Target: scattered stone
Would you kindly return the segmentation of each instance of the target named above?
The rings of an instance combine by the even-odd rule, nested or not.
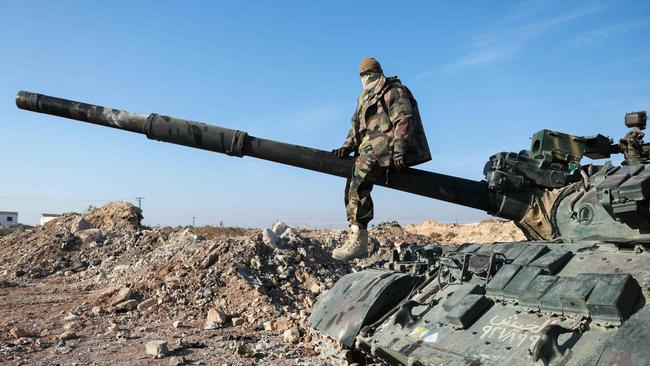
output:
[[[94,306],[91,310],[92,313],[96,316],[103,314],[106,312],[105,309],[100,306]]]
[[[69,314],[62,319],[65,321],[74,321],[79,319],[80,317],[78,315],[74,314]]]
[[[255,315],[249,315],[246,319],[246,321],[250,324],[255,325],[257,323],[257,319]]]
[[[136,309],[138,304],[137,300],[128,300],[117,304],[115,307],[117,312],[126,312],[131,311]]]
[[[272,348],[272,346],[270,343],[263,341],[259,341],[261,342],[257,342],[254,347],[254,350],[258,352],[265,352]]]
[[[103,237],[102,233],[100,229],[92,228],[93,229],[88,229],[80,231],[77,232],[77,235],[81,240],[83,244],[89,244],[93,242],[99,243],[103,238]]]
[[[274,321],[273,326],[274,326],[274,330],[279,332],[283,332],[293,327],[293,323],[290,318],[286,317],[282,317]]]
[[[321,289],[319,285],[316,283],[315,283],[311,285],[309,289],[313,294],[317,294],[320,293]]]
[[[283,222],[281,221],[277,221],[273,226],[272,230],[276,237],[281,237],[289,227]]]
[[[120,330],[119,326],[118,325],[113,323],[107,329],[107,333],[114,333]]]
[[[67,343],[63,340],[59,340],[55,348],[56,352],[60,353],[61,354],[66,354],[70,352],[73,348],[71,345],[65,344]]]
[[[298,343],[298,342],[300,338],[300,334],[299,330],[295,327],[294,327],[283,332],[283,340],[287,343]]]
[[[17,339],[29,336],[28,335],[28,333],[24,330],[23,329],[18,327],[13,327],[15,328],[11,328],[9,332],[12,337],[16,339]]]
[[[236,327],[239,326],[243,325],[245,323],[245,319],[240,317],[236,317],[231,319],[232,325]]]
[[[215,253],[211,253],[202,261],[201,266],[201,268],[206,269],[210,267],[215,263],[218,258],[218,255]]]
[[[154,306],[157,305],[157,300],[154,298],[148,298],[137,305],[137,310],[141,311],[145,311],[148,310]]]
[[[177,320],[178,321],[174,321],[172,324],[174,328],[178,328],[186,326],[184,324],[181,320]]]
[[[48,337],[50,335],[50,331],[47,329],[43,329],[40,333],[39,335],[41,338]]]
[[[113,300],[111,303],[112,306],[116,306],[118,304],[126,301],[131,299],[133,295],[132,291],[130,288],[126,287],[121,289],[113,296]]]
[[[81,231],[91,229],[93,228],[93,225],[86,220],[82,217],[81,216],[74,220],[71,226],[71,231],[74,235],[75,234]]]
[[[284,231],[284,233],[279,237],[282,239],[287,240],[291,242],[299,240],[301,240],[294,235],[296,235],[293,229],[289,227],[289,228]],[[299,250],[301,249],[300,247]]]
[[[269,331],[273,331],[274,329],[274,325],[273,321],[267,321],[263,323],[264,330]]]
[[[261,285],[261,281],[257,278],[249,268],[244,266],[237,266],[235,269],[236,273],[249,284],[255,286],[259,286]]]
[[[160,288],[164,286],[165,282],[159,279],[155,279],[150,282],[151,287],[158,289],[156,288]]]
[[[278,239],[274,232],[270,229],[264,229],[262,232],[262,237],[263,243],[272,249],[278,249],[279,247],[278,243]]]
[[[77,323],[75,322],[67,322],[63,327],[64,330],[72,330],[76,328],[77,327]]]
[[[227,320],[227,315],[222,311],[218,309],[213,308],[208,311],[205,323],[204,329],[209,330],[217,329],[223,327]]]
[[[167,342],[162,340],[151,341],[147,342],[145,346],[147,354],[154,356],[156,358],[161,358],[165,356],[169,352]]]
[[[59,335],[59,340],[63,341],[72,339],[77,338],[77,334],[74,331],[68,330]]]

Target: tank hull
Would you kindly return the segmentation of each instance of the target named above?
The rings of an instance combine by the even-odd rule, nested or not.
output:
[[[363,323],[353,342],[347,342],[358,353],[382,363],[393,365],[499,365],[509,364],[594,365],[646,365],[650,360],[648,353],[633,350],[646,349],[650,343],[650,307],[645,305],[648,294],[650,255],[609,243],[590,241],[562,244],[539,241],[477,245],[468,244],[444,253],[438,263],[444,263],[450,258],[466,258],[468,272],[462,282],[446,283],[445,276],[438,277],[438,271],[446,272],[449,268],[445,265],[419,275],[413,273],[413,260],[388,262],[367,271],[393,273],[418,277],[414,291],[396,301],[397,305],[383,308],[384,318]],[[338,298],[347,281],[345,277],[315,303],[310,322],[315,323],[323,311],[322,306],[328,304],[330,313],[334,297]],[[504,260],[489,278],[479,277],[471,272],[495,255]],[[332,339],[341,340],[333,329],[325,329],[312,324]],[[364,308],[375,306],[378,299],[368,298]],[[356,287],[373,286],[370,282],[356,283]]]

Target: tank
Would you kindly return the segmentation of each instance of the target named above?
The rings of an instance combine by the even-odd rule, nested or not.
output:
[[[519,152],[500,152],[490,157],[484,169],[485,179],[481,182],[411,168],[378,184],[386,187],[482,210],[497,217],[513,220],[529,239],[525,242],[482,244],[468,243],[455,247],[413,245],[359,271],[344,276],[317,300],[308,319],[311,327],[346,348],[349,362],[400,365],[650,365],[650,308],[646,304],[650,289],[650,157],[650,144],[643,141],[647,118],[645,112],[626,113],[624,121],[629,130],[619,142],[602,135],[576,136],[544,129],[532,135],[530,148]],[[351,172],[354,158],[339,159],[329,152],[250,136],[245,132],[157,114],[144,115],[23,91],[15,97],[18,108],[141,133],[152,139],[241,157],[249,156],[346,178]],[[597,161],[613,157],[617,163]]]

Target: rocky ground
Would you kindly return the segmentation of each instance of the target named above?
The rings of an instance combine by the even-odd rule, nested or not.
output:
[[[510,222],[490,221],[469,225],[448,225],[428,221],[419,226],[408,225],[404,230],[395,222],[382,223],[370,230],[374,250],[369,258],[349,263],[332,260],[330,253],[345,237],[345,231],[290,228],[280,222],[266,230],[210,227],[190,228],[142,227],[140,210],[126,202],[113,202],[82,215],[70,213],[35,228],[22,227],[0,232],[0,363],[14,365],[26,364],[47,365],[127,364],[132,365],[230,364],[325,365],[333,363],[321,353],[319,337],[308,328],[307,319],[314,301],[342,276],[388,256],[393,248],[413,243],[436,243],[485,242],[519,240],[524,238]]]

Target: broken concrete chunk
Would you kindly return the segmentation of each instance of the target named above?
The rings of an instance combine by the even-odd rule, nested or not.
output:
[[[169,352],[167,342],[162,340],[151,341],[147,342],[145,346],[147,354],[154,356],[156,358],[161,358],[165,356]]]
[[[275,327],[273,321],[268,321],[263,323],[264,330],[269,331],[273,331]]]
[[[284,233],[289,227],[284,223],[281,221],[277,221],[273,226],[272,230],[274,234],[278,237],[281,237]]]
[[[75,234],[81,231],[91,229],[95,227],[89,222],[82,217],[77,218],[79,219],[74,220],[74,221],[71,226],[71,231],[74,235]]]
[[[62,319],[65,321],[74,321],[79,319],[80,317],[78,315],[74,314],[68,314]]]
[[[276,249],[279,248],[279,241],[275,233],[270,229],[264,229],[262,232],[262,239],[265,245],[272,249]]]
[[[107,333],[114,333],[119,331],[120,329],[118,325],[113,323],[114,324],[109,325],[109,327],[107,329]]]
[[[310,292],[314,293],[312,294],[316,294],[320,293],[321,289],[319,285],[317,283],[313,283],[309,288]]]
[[[218,259],[218,255],[215,253],[211,253],[202,261],[201,266],[201,268],[206,269],[213,265],[216,261]]]
[[[106,313],[105,309],[100,306],[94,306],[91,310],[92,313],[96,316],[100,315],[104,313]]]
[[[59,335],[59,340],[63,341],[76,338],[77,336],[77,335],[74,331],[68,330]]]
[[[99,242],[103,239],[103,235],[100,229],[92,228],[93,229],[88,229],[79,231],[76,233],[77,235],[81,240],[83,244],[89,244],[93,242]]]
[[[72,346],[65,343],[65,341],[61,340],[57,343],[57,344],[55,348],[56,352],[61,354],[65,354],[69,353],[72,349],[73,348]]]
[[[157,300],[154,298],[149,298],[142,301],[142,302],[137,305],[137,310],[141,311],[145,311],[148,310],[154,306],[157,305]]]
[[[218,309],[209,309],[206,319],[204,329],[209,330],[217,329],[223,327],[223,326],[227,320],[227,315],[222,311]]]
[[[283,340],[287,343],[297,343],[300,339],[300,334],[299,330],[295,327],[292,328],[287,330],[283,332]]]
[[[132,291],[130,288],[126,287],[121,289],[113,296],[113,298],[111,304],[113,306],[115,306],[120,303],[131,299],[133,295]]]
[[[133,300],[128,300],[117,304],[115,307],[117,312],[125,312],[135,310],[137,307],[138,303],[137,301],[132,299]]]

